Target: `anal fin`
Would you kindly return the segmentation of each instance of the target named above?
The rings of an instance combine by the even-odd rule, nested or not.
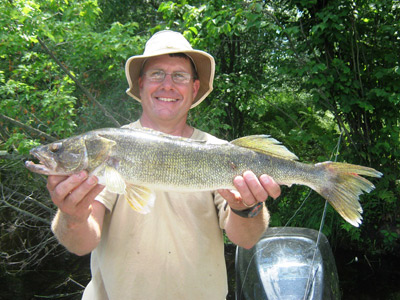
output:
[[[154,205],[155,195],[153,191],[146,187],[132,184],[127,184],[125,197],[132,209],[139,213],[144,214],[149,213]]]

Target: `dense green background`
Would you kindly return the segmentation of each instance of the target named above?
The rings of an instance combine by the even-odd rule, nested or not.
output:
[[[231,139],[250,134],[269,134],[281,141],[305,162],[332,160],[344,161],[373,167],[384,173],[384,177],[373,181],[377,187],[371,194],[362,196],[364,222],[360,228],[354,228],[343,221],[333,209],[328,209],[323,232],[327,235],[336,256],[344,299],[399,299],[400,205],[399,163],[400,155],[399,119],[400,99],[400,2],[393,0],[349,1],[345,0],[241,1],[174,1],[83,0],[79,1],[57,0],[0,0],[0,291],[0,299],[78,299],[89,277],[88,257],[79,258],[69,254],[56,242],[49,229],[49,223],[55,210],[45,188],[45,178],[28,172],[23,164],[33,146],[96,128],[121,125],[136,119],[140,113],[140,106],[125,94],[127,86],[124,73],[124,63],[129,56],[142,53],[145,41],[156,31],[168,28],[182,32],[195,48],[207,51],[215,57],[217,63],[214,90],[207,100],[190,112],[190,123],[221,138]],[[273,226],[295,226],[319,229],[324,205],[321,197],[303,187],[283,188],[282,196],[276,201],[269,201]],[[357,289],[360,282],[368,288]]]

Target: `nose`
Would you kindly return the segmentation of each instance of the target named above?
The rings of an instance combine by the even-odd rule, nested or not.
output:
[[[166,74],[165,78],[164,79],[161,83],[162,85],[167,87],[172,86],[174,86],[174,83],[172,79],[172,74]]]

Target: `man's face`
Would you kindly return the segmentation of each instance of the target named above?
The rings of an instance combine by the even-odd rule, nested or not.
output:
[[[186,117],[200,86],[200,81],[191,79],[188,83],[175,83],[172,79],[171,75],[166,75],[165,79],[161,82],[152,82],[144,74],[139,80],[140,95],[143,109],[143,115],[148,118],[154,121],[174,121],[178,122],[182,121],[186,122]],[[168,74],[176,72],[185,72],[193,75],[191,67],[190,60],[182,57],[171,57],[168,55],[162,55],[147,60],[143,72],[144,73],[154,70],[161,70]]]

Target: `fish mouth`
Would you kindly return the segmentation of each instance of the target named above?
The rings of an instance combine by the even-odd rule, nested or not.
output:
[[[39,163],[38,164],[34,162],[29,160],[25,162],[25,166],[31,171],[37,173],[46,175],[50,175],[55,173],[56,164],[54,160],[52,158],[42,154],[36,151],[36,149],[32,149],[30,152],[31,155],[39,161]]]

